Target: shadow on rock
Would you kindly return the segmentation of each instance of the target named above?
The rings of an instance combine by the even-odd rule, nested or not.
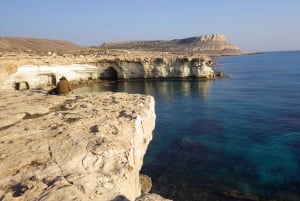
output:
[[[118,196],[112,200],[110,201],[131,201],[125,197],[126,196],[120,195]]]

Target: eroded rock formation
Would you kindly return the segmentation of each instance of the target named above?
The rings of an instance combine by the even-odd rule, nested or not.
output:
[[[139,178],[139,174],[143,161],[143,157],[149,142],[151,139],[155,121],[154,100],[151,96],[137,95],[131,95],[124,93],[105,93],[96,95],[80,96],[70,95],[66,96],[54,96],[38,93],[11,91],[0,91],[0,100],[0,200],[4,201],[63,200],[95,200],[108,201],[122,199],[132,201],[140,196],[139,200],[152,200],[156,195],[145,195],[141,197],[141,188]]]
[[[190,58],[186,57],[182,58],[171,58],[165,59],[162,57],[157,58],[153,58],[149,60],[146,58],[143,60],[137,60],[133,61],[121,60],[117,61],[107,62],[100,61],[96,64],[100,73],[100,77],[105,76],[105,72],[109,69],[114,70],[116,75],[119,79],[137,79],[160,78],[168,79],[177,78],[194,78],[213,79],[217,76],[212,68],[205,63],[205,61],[198,58]]]
[[[54,87],[61,76],[65,76],[69,80],[75,83],[77,83],[83,80],[95,79],[106,80],[113,80],[148,79],[158,78],[167,79],[183,79],[187,78],[204,79],[214,79],[221,75],[205,63],[210,61],[202,58],[186,57],[181,58],[169,57],[146,58],[125,59],[118,59],[106,60],[108,59],[97,60],[88,64],[69,64],[61,65],[63,64],[39,65],[26,65],[18,67],[15,73],[8,75],[5,80],[3,77],[2,89],[8,89],[15,88],[16,84],[18,84],[18,89],[27,89],[25,88],[38,89],[48,87]]]

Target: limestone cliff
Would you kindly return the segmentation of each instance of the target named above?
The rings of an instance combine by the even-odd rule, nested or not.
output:
[[[26,65],[17,67],[15,72],[9,75],[3,73],[2,79],[0,76],[0,84],[2,85],[1,89],[10,89],[14,88],[16,84],[22,84],[21,88],[38,89],[48,87],[54,87],[61,76],[64,76],[75,84],[85,80],[93,79],[108,80],[119,80],[163,78],[164,79],[183,79],[187,78],[204,79],[214,79],[221,76],[221,74],[210,67],[207,63],[211,62],[202,58],[188,57],[181,57],[170,56],[168,57],[163,57],[149,58],[145,57],[132,59],[130,60],[126,58],[122,59],[99,59],[88,63],[90,64],[66,64]]]
[[[243,52],[235,45],[230,44],[226,39],[224,35],[220,34],[208,34],[206,35],[198,36],[181,39],[176,39],[168,41],[166,40],[144,41],[115,42],[105,43],[101,45],[102,48],[113,49],[111,48],[118,49],[131,49],[152,50],[156,50],[168,52],[195,52],[213,55],[240,54]]]
[[[143,200],[153,200],[157,195],[145,195],[141,197],[141,188],[139,180],[139,173],[148,144],[151,139],[155,121],[154,100],[151,96],[133,95],[122,93],[115,94],[109,93],[96,95],[80,96],[53,96],[36,93],[12,91],[0,91],[0,105],[1,109],[0,120],[0,201],[32,201],[40,200],[55,201],[60,200],[109,201],[122,199],[132,201],[136,199]],[[159,200],[165,200],[158,196]]]
[[[135,79],[162,78],[166,79],[179,78],[183,78],[214,79],[217,75],[215,71],[211,67],[207,65],[205,61],[198,58],[191,58],[187,57],[183,58],[175,58],[165,59],[162,57],[158,58],[154,58],[150,60],[144,59],[145,60],[129,61],[121,61],[119,60],[111,62],[104,62],[100,61],[96,64],[100,73],[100,77],[106,76],[105,72],[114,71],[118,79]]]

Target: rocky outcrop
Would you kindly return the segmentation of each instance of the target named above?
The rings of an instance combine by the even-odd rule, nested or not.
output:
[[[141,189],[139,175],[146,149],[151,138],[155,120],[154,105],[154,100],[151,96],[137,95],[131,95],[124,93],[105,93],[96,95],[80,96],[69,95],[65,96],[54,96],[38,93],[11,91],[0,91],[0,182],[0,200],[4,201],[65,200],[99,200],[103,201],[120,200],[132,201],[136,199],[143,200],[155,200],[156,195],[141,195]]]
[[[115,59],[109,60],[105,59],[92,62],[89,64],[82,64],[54,65],[56,64],[48,65],[26,65],[18,67],[15,73],[8,75],[5,80],[3,77],[2,89],[9,89],[13,88],[20,89],[25,89],[29,88],[31,89],[50,88],[55,86],[60,77],[64,76],[75,84],[83,81],[100,79],[101,80],[119,80],[142,79],[184,79],[188,78],[203,79],[214,79],[223,75],[221,75],[205,63],[209,63],[202,58],[186,57],[179,58],[169,57],[146,58],[130,59]]]
[[[205,61],[198,58],[192,58],[187,57],[181,58],[173,58],[165,59],[162,57],[149,59],[132,61],[120,60],[109,62],[104,62],[100,61],[96,64],[100,73],[100,78],[105,78],[106,74],[104,73],[110,71],[109,75],[114,74],[119,79],[144,79],[161,78],[165,79],[182,78],[186,78],[213,79],[217,76],[214,70],[209,66],[205,62]]]
[[[60,78],[63,76],[67,77],[68,80],[72,81],[76,81],[92,79],[97,79],[97,70],[96,66],[85,64],[74,64],[72,65],[27,65],[18,67],[16,72],[8,76],[4,81],[2,85],[2,89],[9,89],[16,88],[16,84],[19,83],[18,89],[22,90],[28,88],[32,89],[51,88],[55,87]]]
[[[228,54],[241,53],[241,51],[238,47],[227,42],[227,41],[224,35],[220,34],[209,34],[207,35],[200,36],[198,37],[194,37],[186,39],[178,40],[177,43],[183,44],[185,47],[185,51],[196,52],[210,53],[210,54],[214,53],[219,54]]]
[[[205,35],[198,37],[200,41],[214,41],[221,42],[225,43],[226,41],[226,39],[224,35],[220,34],[208,34],[206,35]]]
[[[99,47],[110,49],[114,48],[115,49],[136,49],[161,51],[170,52],[196,52],[205,54],[216,55],[240,54],[243,52],[236,46],[229,43],[226,39],[224,35],[220,34],[206,34],[208,35],[197,36],[188,38],[180,39],[176,39],[169,41],[164,40],[148,41],[140,41],[120,42],[116,42],[104,43]]]

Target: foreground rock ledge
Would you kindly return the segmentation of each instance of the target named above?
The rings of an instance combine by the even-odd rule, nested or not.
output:
[[[144,155],[151,138],[155,123],[154,100],[151,96],[137,95],[131,95],[124,93],[103,93],[85,96],[52,96],[39,93],[11,91],[0,91],[0,201],[17,200],[84,200],[110,201],[115,200],[166,200],[157,195],[149,194],[141,196],[141,189],[139,181],[139,172],[141,168]]]

